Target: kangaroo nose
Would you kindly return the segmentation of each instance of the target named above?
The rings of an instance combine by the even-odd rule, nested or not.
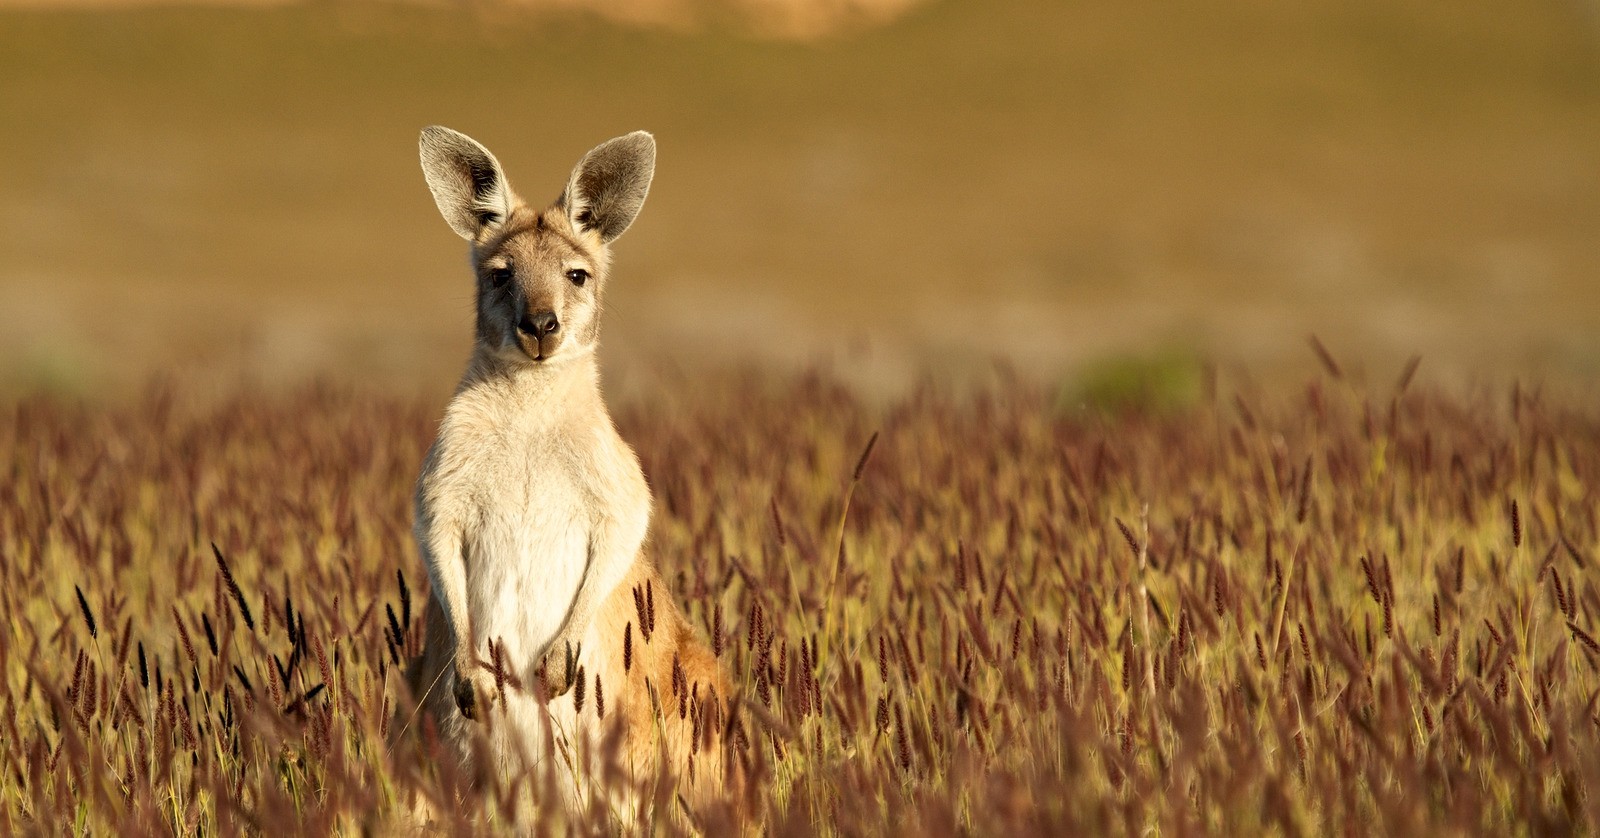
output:
[[[519,330],[536,338],[555,333],[559,328],[559,323],[554,311],[546,311],[535,314],[525,315],[519,325]]]

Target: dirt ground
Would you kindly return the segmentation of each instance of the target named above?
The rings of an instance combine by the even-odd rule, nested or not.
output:
[[[1488,1],[1154,4],[932,0],[891,21],[803,42],[754,36],[747,25],[704,15],[692,25],[636,25],[487,4],[459,7],[327,3],[262,7],[0,9],[0,378],[10,387],[112,390],[165,370],[272,382],[326,375],[436,391],[452,383],[467,350],[471,301],[463,246],[437,216],[415,162],[416,129],[441,122],[484,140],[525,195],[553,198],[573,162],[595,142],[638,127],[654,131],[661,147],[657,179],[641,219],[619,244],[605,335],[612,378],[744,363],[835,364],[870,386],[981,368],[998,355],[1030,375],[1060,381],[1209,360],[1269,381],[1299,375],[1315,361],[1304,338],[1315,332],[1343,362],[1388,379],[1415,353],[1435,380],[1462,382],[1513,376],[1592,380],[1600,370],[1600,13],[1592,4],[1540,0],[1509,13]]]

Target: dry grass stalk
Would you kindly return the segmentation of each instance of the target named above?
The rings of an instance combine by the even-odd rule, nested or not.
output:
[[[998,832],[1351,833],[1371,828],[1469,834],[1597,831],[1600,731],[1591,723],[1600,677],[1597,508],[1582,490],[1600,470],[1595,405],[1521,387],[1506,404],[1439,394],[1407,368],[1393,394],[1375,401],[1349,377],[1308,387],[1306,399],[1223,398],[1175,415],[1080,416],[1055,410],[1047,393],[1013,381],[958,397],[927,388],[889,405],[868,405],[821,376],[757,386],[704,384],[616,415],[647,465],[660,502],[651,544],[671,589],[640,588],[623,642],[632,674],[659,644],[658,597],[685,602],[716,643],[739,689],[728,697],[664,671],[639,706],[692,721],[699,773],[712,749],[729,748],[759,827],[776,833]],[[422,630],[405,576],[410,482],[435,411],[413,400],[321,388],[202,402],[177,386],[135,404],[93,406],[28,397],[0,415],[0,555],[0,833],[81,821],[90,833],[394,831],[411,823],[411,800],[431,800],[442,832],[505,833],[508,797],[552,789],[575,752],[534,755],[527,774],[478,785],[436,750],[418,764],[387,753],[398,663],[417,651]],[[621,686],[580,675],[570,701],[608,720],[630,709]],[[675,777],[647,789],[642,817],[665,834],[680,830]],[[107,448],[127,452],[116,474],[97,463]],[[579,831],[620,827],[600,821],[549,826]],[[1115,520],[1135,502],[1140,520]]]

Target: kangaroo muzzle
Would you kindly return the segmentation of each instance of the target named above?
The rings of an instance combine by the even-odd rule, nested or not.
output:
[[[518,325],[518,332],[525,349],[529,355],[537,359],[547,357],[555,352],[561,339],[559,321],[555,313],[549,310],[540,312],[524,314]]]

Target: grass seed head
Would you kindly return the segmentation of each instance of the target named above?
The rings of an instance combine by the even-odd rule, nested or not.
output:
[[[691,739],[694,763],[658,786],[671,809],[689,771],[704,779],[712,756],[742,781],[751,828],[788,833],[828,823],[852,834],[927,828],[934,833],[1147,830],[1227,834],[1360,832],[1374,817],[1428,831],[1595,831],[1580,791],[1600,781],[1600,734],[1587,721],[1600,661],[1590,563],[1600,525],[1572,487],[1600,469],[1594,405],[1519,389],[1512,407],[1431,390],[1408,379],[1392,393],[1370,393],[1353,377],[1315,382],[1298,398],[1246,393],[1160,414],[1091,419],[1054,410],[1048,394],[1015,381],[958,395],[925,390],[884,406],[859,400],[819,378],[649,411],[623,405],[615,419],[648,467],[657,500],[649,550],[668,586],[638,585],[612,688],[574,665],[573,706],[592,722],[626,706]],[[562,793],[548,771],[474,785],[443,750],[432,719],[409,716],[395,673],[425,640],[394,534],[409,529],[411,480],[434,427],[433,407],[403,399],[313,391],[226,399],[215,409],[88,407],[26,399],[0,418],[0,442],[25,479],[0,484],[0,545],[11,635],[0,647],[0,735],[11,749],[1,793],[11,810],[113,833],[126,813],[143,832],[230,832],[247,821],[228,801],[250,801],[259,828],[318,832],[397,815],[401,798],[445,801],[443,832],[496,832],[505,794]],[[680,632],[664,602],[700,603],[696,620],[729,671],[734,697],[714,693],[689,663],[633,648]],[[96,440],[113,435],[147,501],[92,473]],[[43,556],[74,583],[78,610],[28,602]],[[872,466],[872,489],[850,500],[847,568],[828,591],[841,503]],[[126,802],[72,792],[106,759]],[[846,487],[827,476],[873,426],[895,444],[862,447]],[[430,757],[420,767],[390,756],[386,738],[404,729]],[[270,567],[283,575],[250,611],[239,586]],[[127,575],[158,555],[178,555],[171,573],[143,583]],[[193,547],[212,542],[253,544],[249,560],[214,549],[217,574]],[[515,693],[517,668],[494,642],[496,687]],[[1112,516],[1132,498],[1149,503],[1148,532]],[[1136,555],[1149,550],[1142,592],[1106,521]],[[548,763],[564,771],[580,757],[551,750]],[[1541,538],[1550,549],[1532,556],[1520,542]],[[1530,764],[1553,782],[1527,783]],[[197,630],[214,655],[195,655]],[[1511,549],[1493,538],[1509,522]]]

